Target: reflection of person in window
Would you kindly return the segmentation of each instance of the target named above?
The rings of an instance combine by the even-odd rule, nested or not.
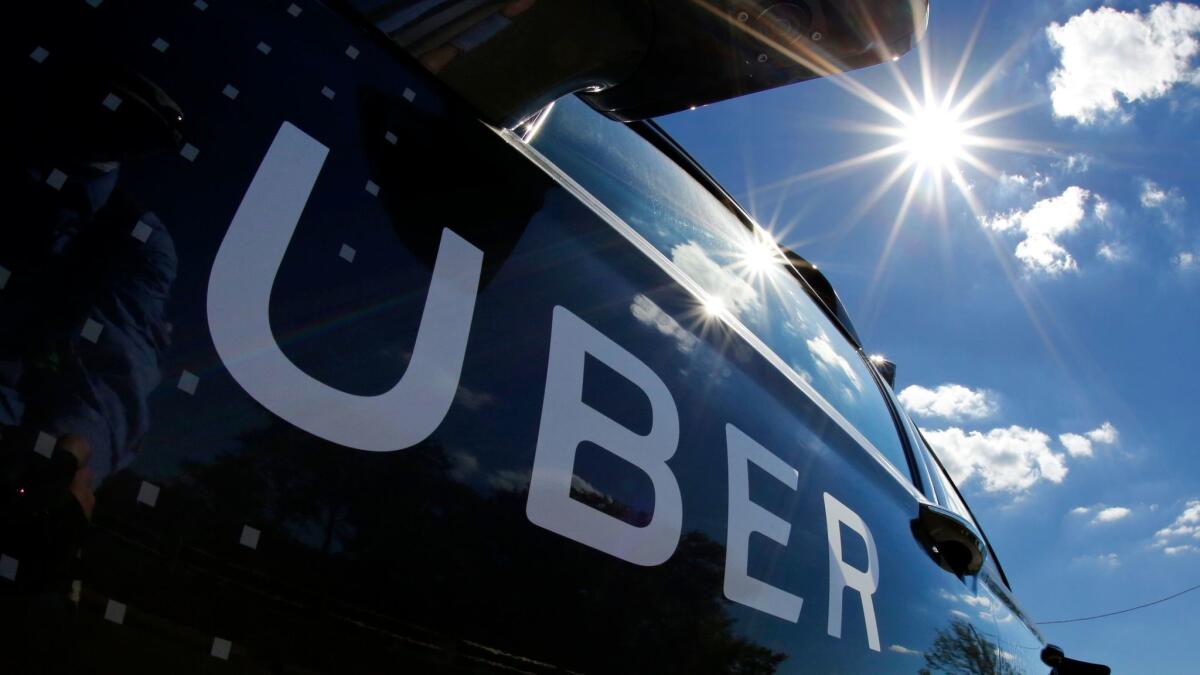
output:
[[[163,91],[143,78],[59,52],[35,74],[18,73],[23,95],[12,102],[18,109],[11,131],[13,152],[0,158],[0,181],[12,190],[0,216],[0,263],[7,275],[0,297],[0,451],[0,542],[6,555],[18,560],[12,609],[25,640],[19,649],[63,659],[62,644],[39,639],[64,627],[71,608],[67,597],[74,577],[74,561],[94,505],[92,484],[129,463],[149,425],[147,395],[162,379],[158,364],[170,334],[164,311],[178,265],[173,240],[161,220],[132,201],[119,184],[121,165],[179,146],[182,112]]]

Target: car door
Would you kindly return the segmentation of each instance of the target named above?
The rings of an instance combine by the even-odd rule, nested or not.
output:
[[[162,3],[109,1],[36,3],[3,28],[15,119],[3,172],[10,190],[0,258],[1,385],[5,454],[35,468],[5,477],[51,494],[41,463],[79,447],[82,469],[54,508],[91,518],[87,534],[26,519],[37,541],[1,538],[4,652],[27,670],[154,672],[911,672],[940,667],[931,657],[958,623],[978,630],[975,587],[938,567],[912,530],[923,502],[909,445],[866,362],[714,191],[634,130],[594,117],[573,98],[558,105],[535,136],[495,131],[397,47],[340,4],[278,1]],[[618,153],[577,152],[581,139]]]

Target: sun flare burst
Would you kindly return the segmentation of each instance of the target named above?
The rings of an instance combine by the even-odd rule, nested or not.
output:
[[[869,151],[750,189],[751,211],[757,202],[773,192],[778,216],[787,200],[779,192],[818,183],[874,165],[892,165],[876,185],[854,200],[842,223],[819,237],[844,237],[890,193],[900,193],[898,205],[888,209],[890,224],[865,297],[868,323],[873,322],[879,309],[882,282],[897,240],[916,204],[938,217],[914,225],[928,229],[931,244],[936,244],[947,264],[952,255],[947,197],[955,193],[977,221],[985,218],[984,210],[978,199],[979,187],[1000,179],[1002,173],[985,159],[986,154],[1009,153],[1053,155],[1066,148],[1053,142],[988,135],[987,126],[1038,104],[1037,100],[986,109],[981,100],[1028,44],[1029,37],[1014,40],[1005,53],[987,63],[981,74],[968,76],[968,67],[987,13],[984,7],[954,67],[942,69],[950,77],[936,77],[927,36],[913,51],[919,66],[919,81],[911,83],[894,56],[885,53],[880,61],[892,76],[897,94],[887,96],[867,86],[859,78],[838,70],[816,54],[801,50],[791,56],[866,105],[866,111],[877,116],[875,122],[838,120],[834,128],[884,140]],[[798,220],[782,225],[771,218],[765,226],[781,241]],[[1016,273],[1003,258],[1001,262],[1016,289]]]
[[[920,166],[927,172],[956,171],[965,146],[970,140],[962,128],[961,121],[954,111],[937,104],[926,104],[911,112],[901,128],[901,138],[908,160]]]

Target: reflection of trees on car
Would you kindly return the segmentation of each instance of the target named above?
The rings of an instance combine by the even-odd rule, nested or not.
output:
[[[675,555],[661,567],[637,568],[530,525],[524,513],[527,486],[478,487],[456,480],[455,463],[435,441],[397,453],[353,453],[280,422],[241,436],[242,449],[190,466],[182,483],[167,486],[155,512],[134,512],[134,498],[109,496],[105,502],[130,509],[101,524],[115,531],[106,554],[157,558],[136,563],[163,579],[129,591],[129,604],[187,625],[217,625],[250,650],[248,658],[341,672],[336,655],[351,653],[372,661],[359,668],[395,666],[398,652],[434,671],[464,672],[491,662],[516,666],[523,672],[546,672],[564,668],[583,673],[728,673],[768,675],[786,658],[737,635],[721,589],[725,547],[697,532],[685,534]],[[577,490],[574,497],[619,518],[637,519],[627,507],[598,492]],[[246,523],[264,531],[256,551],[238,545],[238,532]],[[106,491],[134,493],[140,480],[127,471],[104,486]],[[145,541],[150,532],[171,532],[180,539],[174,543]],[[147,589],[174,588],[183,596],[167,597]],[[146,516],[167,520],[145,530]],[[243,607],[235,617],[222,610],[230,605]],[[238,597],[237,604],[223,604],[223,596]]]
[[[926,666],[919,671],[921,675],[1020,675],[1025,671],[1002,653],[997,644],[980,635],[973,625],[961,619],[953,619],[948,629],[939,630],[933,645],[924,652]]]

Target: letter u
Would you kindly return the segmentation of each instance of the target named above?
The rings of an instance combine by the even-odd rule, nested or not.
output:
[[[283,122],[237,210],[217,254],[209,280],[207,310],[211,334],[220,359],[238,384],[270,411],[307,432],[342,445],[366,451],[394,451],[413,446],[430,436],[442,422],[457,392],[481,274],[483,252],[447,228],[443,232],[411,360],[405,373],[391,390],[376,396],[359,396],[334,389],[303,372],[284,355],[271,330],[269,318],[270,295],[277,273],[329,149],[290,123]]]

